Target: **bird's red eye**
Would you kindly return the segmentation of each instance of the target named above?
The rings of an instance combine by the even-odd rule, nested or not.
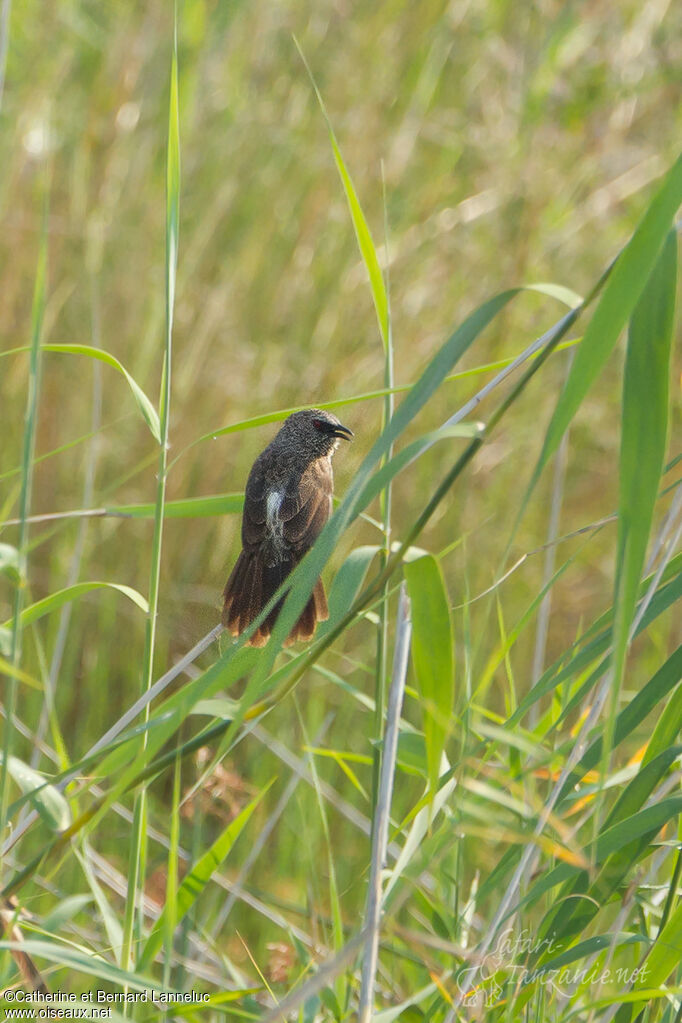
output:
[[[312,422],[314,426],[317,430],[321,431],[325,429],[325,425],[324,421],[318,418],[313,418]]]

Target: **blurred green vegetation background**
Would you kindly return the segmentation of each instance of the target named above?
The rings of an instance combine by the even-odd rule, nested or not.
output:
[[[182,0],[178,24],[181,162],[180,239],[173,350],[170,499],[241,491],[252,461],[274,433],[273,425],[224,436],[184,450],[203,434],[273,410],[350,398],[383,387],[384,358],[370,292],[319,108],[293,39],[295,34],[312,68],[390,280],[396,385],[411,383],[454,326],[489,295],[518,284],[553,281],[583,294],[626,241],[682,137],[682,6],[667,2],[513,3],[498,0],[404,3]],[[47,175],[49,269],[44,341],[99,345],[117,357],[158,404],[164,331],[165,159],[173,7],[167,2],[28,1],[13,6],[0,121],[0,349],[27,345]],[[43,355],[32,514],[154,500],[157,450],[122,377],[77,355]],[[561,353],[535,380],[420,539],[434,553],[465,537],[442,561],[453,606],[489,588],[499,574],[510,528],[566,370],[568,353]],[[139,694],[145,620],[137,608],[113,594],[94,593],[75,607],[61,661],[55,701],[68,755],[79,756]],[[216,623],[222,586],[240,547],[237,515],[165,523],[156,676]],[[147,590],[152,521],[106,518],[32,526],[31,601],[68,584],[71,572]],[[616,510],[621,360],[620,353],[587,399],[572,432],[559,532],[577,529]],[[609,526],[584,549],[578,537],[561,548],[577,560],[554,590],[547,660],[611,602],[615,529]],[[268,729],[299,752],[330,709],[336,715],[326,742],[368,755],[368,724],[355,700],[316,673],[266,721]],[[306,889],[325,844],[319,822],[310,824],[314,793],[301,793],[294,813],[277,829],[262,869],[277,874],[271,888],[285,900],[324,902],[324,894]],[[0,359],[0,502],[5,518],[16,516],[29,357],[24,352]],[[564,313],[560,304],[530,294],[511,304],[458,367],[472,369],[516,354]],[[455,614],[455,634],[470,656],[459,670],[471,691],[499,637],[495,600],[471,603],[467,621]],[[345,635],[326,663],[360,691],[373,692],[374,626],[363,621]],[[336,410],[357,437],[334,461],[339,494],[380,429],[382,402],[376,398]],[[438,444],[394,486],[393,529],[399,539],[440,470],[446,447]],[[502,618],[514,622],[542,585],[543,555],[533,555],[499,590]],[[482,373],[444,385],[411,429],[413,437],[439,425],[490,377]],[[246,738],[230,758],[230,792],[262,785],[274,770],[261,744]],[[546,540],[551,476],[547,472],[516,537],[512,557],[533,551]],[[356,859],[366,840],[345,821],[333,818],[334,835],[348,850],[337,862],[340,888],[364,896]],[[26,644],[26,668],[39,674],[52,655],[60,617],[53,614]],[[509,710],[509,678],[502,671],[476,700],[498,714]],[[532,673],[533,635],[515,647],[514,687],[525,693]],[[328,577],[355,545],[380,542],[380,532],[365,521],[343,539]],[[334,762],[320,761],[320,774],[353,801],[359,795]],[[663,615],[655,634],[662,649],[680,640],[680,621]],[[42,695],[22,690],[19,714],[37,721]],[[677,349],[673,392],[675,429],[680,426],[680,355]],[[403,810],[418,798],[418,783],[396,793]],[[11,590],[2,584],[0,615],[11,616]],[[644,665],[660,655],[649,641],[637,652]],[[107,837],[113,847],[128,825],[118,819]],[[229,953],[247,962],[236,940]],[[256,941],[273,940],[266,925]]]

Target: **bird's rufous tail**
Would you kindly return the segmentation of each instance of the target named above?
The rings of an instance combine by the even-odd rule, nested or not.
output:
[[[242,551],[224,588],[223,626],[234,636],[240,636],[256,618],[295,566],[294,561],[282,561],[273,566],[265,565],[262,556]],[[328,607],[322,579],[318,579],[308,602],[284,644],[289,645],[299,640],[306,641],[312,639],[317,622],[328,619]],[[276,605],[249,640],[249,645],[260,647],[266,645],[284,601],[283,597]]]

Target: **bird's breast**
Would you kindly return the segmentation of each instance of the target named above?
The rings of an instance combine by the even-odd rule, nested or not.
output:
[[[284,491],[276,490],[272,490],[267,494],[266,505],[266,518],[265,529],[269,539],[277,545],[281,544],[283,537],[283,523],[280,513],[281,508],[284,497]]]

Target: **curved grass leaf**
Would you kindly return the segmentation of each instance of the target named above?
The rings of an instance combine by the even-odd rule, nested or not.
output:
[[[446,776],[446,780],[442,780],[444,771],[449,767],[444,757],[440,788],[436,793],[428,793],[428,803],[422,799],[412,821],[410,828],[394,865],[388,874],[384,890],[384,904],[386,911],[389,911],[392,895],[400,878],[408,869],[413,860],[417,859],[423,843],[431,828],[436,816],[447,802],[458,783],[455,778]]]
[[[15,756],[11,755],[8,759],[8,773],[31,803],[51,830],[56,831],[63,831],[71,822],[71,814],[68,802],[59,790],[47,782],[45,777]]]
[[[239,703],[226,697],[204,699],[195,704],[191,714],[198,716],[207,716],[213,718],[219,718],[228,719],[232,718],[239,708]]]
[[[682,729],[682,685],[675,690],[658,720],[642,760],[643,767],[673,745]]]
[[[75,584],[58,591],[24,609],[21,614],[21,620],[23,627],[31,624],[42,617],[58,609],[67,603],[76,599],[85,594],[98,589],[108,589],[122,593],[146,613],[148,609],[147,601],[138,591],[126,585],[102,581],[93,581]]]
[[[102,362],[114,369],[125,378],[141,413],[155,440],[160,443],[160,431],[159,416],[151,401],[124,366],[111,354],[99,348],[81,344],[59,343],[48,343],[41,346],[41,351],[59,354],[71,354],[82,355]],[[13,354],[31,350],[27,347],[19,347],[3,354]]]
[[[164,518],[196,518],[209,517],[227,514],[237,514],[242,511],[244,498],[242,493],[228,493],[167,501],[164,506]],[[108,514],[120,515],[135,518],[154,518],[156,505],[152,503],[107,506],[106,510]]]
[[[42,918],[41,923],[44,932],[58,933],[65,924],[70,923],[87,907],[92,903],[92,896],[88,894],[80,894],[64,898],[58,903]]]
[[[430,791],[435,794],[454,703],[454,656],[452,626],[449,611],[449,602],[440,565],[431,554],[404,563],[404,570],[412,611],[412,657],[420,691],[424,717],[423,724],[427,758]]]
[[[582,304],[584,300],[582,296],[565,286],[551,282],[541,282],[525,286],[527,290],[534,291],[554,298],[569,308],[576,308]]]

